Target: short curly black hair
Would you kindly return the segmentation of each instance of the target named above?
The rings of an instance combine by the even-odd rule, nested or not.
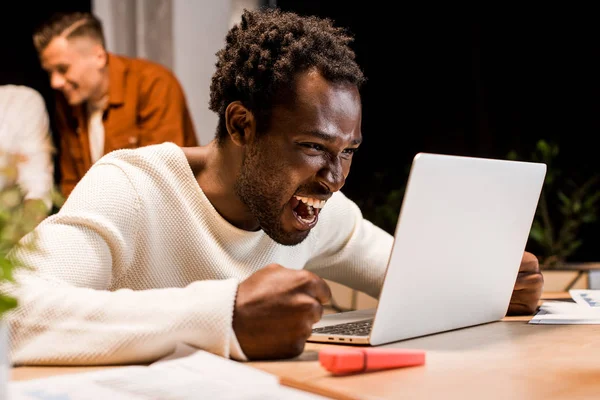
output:
[[[217,53],[216,71],[212,77],[210,99],[210,109],[219,115],[219,123],[216,134],[217,142],[222,145],[228,135],[225,124],[225,111],[230,102],[239,101],[256,116],[258,133],[268,128],[272,108],[280,99],[281,89],[293,88],[294,79],[297,74],[315,68],[325,78],[332,82],[345,82],[353,84],[360,88],[366,80],[362,71],[355,60],[355,53],[349,45],[354,39],[347,29],[334,26],[332,19],[313,16],[301,16],[295,13],[283,11],[277,8],[260,8],[252,11],[244,10],[240,23],[231,28],[226,37],[226,46]]]

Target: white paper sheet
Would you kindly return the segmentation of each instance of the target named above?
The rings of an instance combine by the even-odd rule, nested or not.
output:
[[[586,304],[582,304],[578,302],[552,301],[544,301],[539,310],[533,318],[528,322],[531,324],[600,324],[600,308],[593,308]]]
[[[588,307],[600,309],[600,290],[590,290],[578,289],[574,289],[569,291],[570,294],[574,301],[577,303]]]
[[[206,352],[183,346],[177,348],[174,354],[149,366],[131,366],[85,373],[58,376],[25,381],[9,382],[9,400],[138,400],[231,399],[266,400],[270,399],[313,400],[323,400],[327,398],[279,385],[278,377],[253,367]]]

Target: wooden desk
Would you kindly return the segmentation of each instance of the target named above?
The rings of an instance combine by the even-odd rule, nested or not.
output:
[[[333,377],[319,365],[317,358],[319,348],[332,345],[307,344],[304,353],[295,359],[269,362],[252,362],[248,364],[274,374],[306,381],[359,398],[372,399],[473,399],[587,399],[600,397],[600,325],[527,325],[528,318],[509,317],[501,321],[396,343],[382,347],[420,348],[427,351],[427,360],[425,366],[367,373],[343,377]],[[12,370],[12,380],[19,380],[59,374],[94,370],[99,368],[62,368],[20,367]],[[565,298],[561,294],[549,298]]]

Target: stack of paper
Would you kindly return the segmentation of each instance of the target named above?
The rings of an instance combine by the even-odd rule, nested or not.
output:
[[[547,301],[543,302],[535,316],[528,322],[531,324],[600,324],[600,290],[588,290],[576,289],[569,292],[574,302],[556,301]]]
[[[592,308],[596,308],[600,309],[600,290],[586,290],[579,289],[575,290],[570,290],[569,292],[574,301],[579,304]]]
[[[232,399],[262,399],[325,400],[326,398],[280,385],[278,377],[255,368],[203,351],[194,351],[191,355],[171,357],[148,366],[131,366],[85,373],[65,375],[26,381],[9,382],[9,400],[67,400],[71,399],[134,400]]]

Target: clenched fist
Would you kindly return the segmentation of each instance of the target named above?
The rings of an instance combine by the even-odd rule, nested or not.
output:
[[[312,334],[312,325],[322,318],[323,306],[331,297],[330,289],[324,280],[313,273],[305,270],[291,270],[276,264],[270,264],[252,275],[239,285],[233,317],[233,328],[239,343],[244,353],[249,360],[291,358],[302,353],[307,338]]]

